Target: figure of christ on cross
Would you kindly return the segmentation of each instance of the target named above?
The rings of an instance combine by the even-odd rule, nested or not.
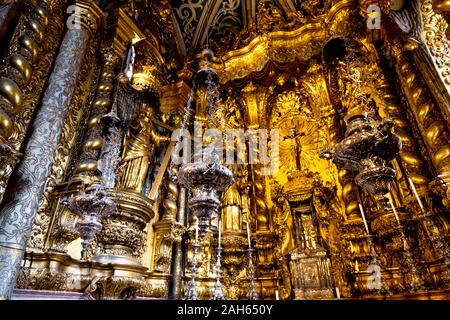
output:
[[[293,123],[288,134],[283,140],[291,140],[290,142],[291,146],[294,150],[294,155],[296,163],[296,166],[297,170],[301,171],[302,170],[301,163],[301,154],[302,150],[301,137],[306,135],[304,131],[298,131],[296,126]]]

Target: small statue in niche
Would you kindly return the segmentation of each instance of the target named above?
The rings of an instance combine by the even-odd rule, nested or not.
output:
[[[134,191],[138,193],[142,191],[149,168],[153,165],[154,153],[156,146],[163,142],[170,141],[170,138],[158,134],[152,122],[154,111],[144,102],[137,117],[133,120],[130,126],[129,131],[125,139],[123,153],[121,163],[119,169],[119,175],[117,187],[122,189]]]
[[[296,163],[296,168],[299,172],[300,171],[302,170],[301,161],[302,146],[301,137],[306,135],[303,131],[299,132],[294,124],[293,124],[290,129],[289,135],[288,135],[283,139],[286,140],[291,140],[291,145],[293,149],[295,159]]]

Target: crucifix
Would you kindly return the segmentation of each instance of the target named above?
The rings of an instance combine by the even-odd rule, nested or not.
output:
[[[299,132],[296,127],[295,124],[292,124],[289,133],[285,138],[284,140],[291,140],[291,143],[294,150],[294,154],[296,162],[296,166],[297,170],[301,171],[301,154],[302,150],[301,139],[302,136],[306,136],[304,131]]]

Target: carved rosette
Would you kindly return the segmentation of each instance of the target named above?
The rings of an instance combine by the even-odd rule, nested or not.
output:
[[[97,240],[102,248],[102,253],[92,258],[93,261],[104,263],[140,265],[140,260],[145,248],[146,234],[144,230],[147,224],[153,218],[154,214],[151,201],[147,198],[137,193],[120,190],[111,189],[108,191],[111,199],[117,204],[118,212],[102,220],[103,228],[97,235]]]

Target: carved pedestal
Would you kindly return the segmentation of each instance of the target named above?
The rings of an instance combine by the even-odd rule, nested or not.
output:
[[[118,209],[118,213],[103,219],[103,229],[97,234],[97,239],[102,248],[102,253],[93,257],[92,261],[103,263],[109,263],[119,265],[131,265],[140,266],[140,259],[144,249],[146,236],[144,230],[147,224],[154,215],[151,201],[138,193],[112,189],[109,190],[110,196],[117,205]]]
[[[241,296],[245,296],[247,286],[243,284],[243,279],[239,276],[245,266],[244,262],[248,244],[246,239],[243,233],[226,231],[222,236],[222,244],[223,250],[222,257],[223,277],[224,293],[227,300],[239,299]]]
[[[96,299],[101,300],[116,300],[120,299],[124,300],[131,299],[135,298],[137,294],[146,284],[144,279],[139,279],[131,277],[121,276],[120,277],[114,276],[95,276],[89,284],[84,293],[88,293]]]
[[[314,190],[314,176],[309,174],[302,176],[300,175],[292,176],[288,184],[284,187],[293,212],[293,219],[295,238],[295,247],[290,253],[290,267],[292,287],[295,295],[295,299],[329,299],[334,298],[333,282],[331,276],[329,254],[323,245],[324,241],[320,234],[319,229],[317,213],[312,203],[312,197]]]
[[[274,265],[274,258],[273,254],[276,241],[276,237],[273,233],[269,232],[257,232],[256,235],[255,248],[257,252],[257,265],[261,276],[273,275]]]
[[[330,261],[324,248],[319,246],[315,248],[308,248],[304,250],[297,248],[292,252],[290,265],[292,277],[292,282],[295,295],[295,299],[299,300],[312,299],[330,299],[334,298],[334,294],[330,272]]]

